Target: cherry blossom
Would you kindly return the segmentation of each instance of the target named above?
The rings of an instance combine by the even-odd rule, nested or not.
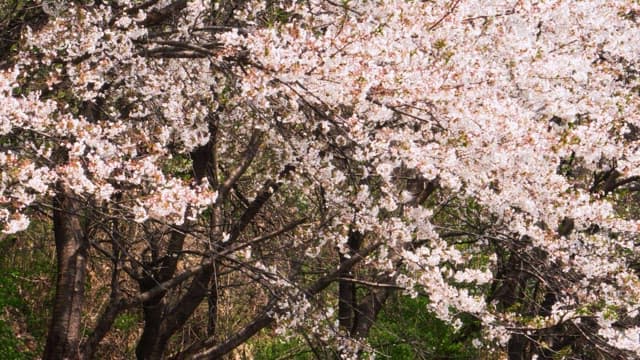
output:
[[[274,220],[304,216],[308,230],[297,229],[282,239],[305,260],[312,264],[335,251],[342,264],[364,258],[362,267],[412,296],[428,296],[430,312],[454,324],[459,313],[469,313],[481,321],[487,343],[506,344],[518,333],[543,340],[546,330],[571,324],[582,330],[579,313],[596,320],[591,341],[617,351],[639,352],[637,323],[621,326],[622,314],[612,321],[601,309],[604,304],[625,315],[640,305],[640,279],[632,264],[637,255],[638,219],[625,195],[637,187],[640,164],[638,153],[640,41],[637,1],[408,1],[346,2],[341,5],[317,0],[271,4],[251,0],[233,12],[234,26],[215,26],[209,13],[220,4],[199,0],[187,2],[164,32],[150,25],[158,12],[171,7],[172,1],[158,1],[148,8],[124,0],[117,5],[70,6],[53,14],[44,27],[26,30],[13,66],[0,72],[0,138],[8,145],[0,147],[0,223],[5,234],[27,230],[32,210],[68,189],[68,197],[141,227],[163,226],[186,233],[195,246],[187,251],[212,256],[226,248],[281,297],[267,312],[277,324],[334,338],[339,348],[367,351],[362,339],[349,337],[329,320],[336,317],[315,295],[321,286],[303,293],[309,282],[287,275],[283,264],[260,259],[251,239],[277,229],[273,222],[255,220],[253,234],[234,212],[273,204]],[[539,299],[535,316],[524,317],[498,297],[504,263],[518,258],[532,269],[526,275],[555,297],[547,310]],[[270,6],[276,6],[285,19],[269,19]],[[208,151],[207,165],[198,167],[196,157]],[[358,255],[373,243],[376,250]]]

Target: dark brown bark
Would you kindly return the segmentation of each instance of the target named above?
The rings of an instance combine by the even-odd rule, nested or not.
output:
[[[354,283],[347,280],[340,280],[338,285],[339,287],[338,318],[340,327],[350,332],[353,327],[354,321],[354,311],[356,300],[356,287]],[[346,278],[352,278],[352,274],[346,274]]]
[[[171,300],[165,297],[167,290],[157,286],[177,279],[182,275],[175,276],[177,257],[172,255],[182,249],[184,237],[178,240],[172,239],[169,250],[159,271],[154,271],[152,276],[147,268],[146,275],[140,281],[141,292],[151,296],[145,296],[143,301],[144,327],[142,335],[136,349],[137,359],[160,359],[164,354],[167,342],[187,321],[200,304],[207,298],[210,308],[208,327],[209,336],[214,336],[217,305],[217,289],[212,291],[210,285],[215,287],[214,277],[217,257],[233,244],[282,184],[277,181],[268,181],[241,216],[231,225],[229,241],[222,246],[219,242],[222,216],[220,210],[230,190],[248,168],[255,157],[261,141],[261,133],[257,131],[253,133],[241,158],[237,167],[231,171],[224,183],[218,184],[215,146],[216,134],[215,126],[211,126],[212,135],[208,144],[197,149],[192,154],[194,175],[197,182],[201,182],[206,176],[212,186],[218,189],[218,199],[212,210],[210,237],[212,258],[203,258],[199,269],[189,274],[194,276],[191,283],[182,296],[170,305]],[[283,179],[293,168],[287,166],[278,177]]]
[[[159,290],[143,301],[144,328],[136,349],[136,355],[138,359],[161,359],[166,349],[166,345],[171,336],[186,322],[206,295],[208,291],[208,286],[213,273],[213,259],[204,259],[198,272],[193,273],[194,277],[187,291],[171,309],[168,305],[168,300],[164,298],[167,293],[166,289],[158,289],[158,285],[179,278],[175,276],[178,259],[177,254],[183,249],[185,236],[183,232],[173,231],[167,248],[166,255],[162,260],[160,268],[152,273],[147,273],[140,282],[141,293],[147,293],[151,290]],[[196,182],[201,183],[204,178],[208,178],[209,182],[215,185],[217,182],[215,158],[215,149],[216,127],[210,124],[211,138],[207,144],[198,148],[191,153],[193,163],[192,168]]]
[[[526,337],[520,334],[515,334],[511,336],[507,346],[508,348],[508,360],[530,360],[532,357],[529,347],[530,347],[530,342],[526,338]]]
[[[218,134],[217,131],[217,127],[214,122],[214,117],[209,120],[209,125],[210,139],[206,144],[197,148],[190,154],[193,161],[192,166],[195,179],[197,183],[201,183],[204,178],[207,178],[211,186],[215,188],[218,188],[217,170],[216,147],[215,149]],[[209,115],[213,117],[216,115]]]
[[[144,299],[142,303],[144,324],[142,334],[136,348],[136,357],[139,359],[157,359],[162,355],[163,349],[158,348],[160,332],[160,328],[164,314],[164,309],[166,290],[163,289]],[[141,293],[146,293],[157,287],[158,284],[163,283],[172,278],[175,273],[177,264],[177,257],[172,256],[183,248],[185,235],[174,230],[171,235],[164,258],[159,262],[160,266],[154,269],[151,264],[146,264],[143,271],[144,275],[138,280]]]
[[[107,307],[100,316],[92,334],[83,344],[82,349],[82,357],[86,359],[93,359],[97,350],[99,344],[110,330],[115,320],[122,310],[122,302],[120,298],[116,297],[112,297]]]
[[[208,286],[213,276],[213,268],[211,265],[206,267],[203,271],[194,278],[185,294],[181,298],[164,317],[159,338],[160,346],[164,347],[164,345],[175,332],[182,327],[191,316],[198,306],[204,299],[208,292]]]
[[[506,263],[503,258],[498,256],[499,268],[496,278],[497,281],[493,283],[491,294],[488,300],[490,301],[497,300],[502,308],[508,308],[514,304],[520,299],[524,281],[525,283],[527,274],[519,270],[525,266],[520,258],[514,254],[510,254]]]
[[[143,23],[144,27],[150,27],[159,25],[171,21],[175,18],[175,14],[178,14],[181,10],[185,8],[187,4],[187,0],[179,0],[175,1],[164,7],[160,8],[148,13]]]
[[[163,308],[164,303],[163,298],[166,292],[162,292],[156,296],[144,302],[143,303],[143,311],[144,325],[142,334],[136,348],[136,357],[141,360],[158,359],[160,358],[163,350],[158,348],[158,338],[160,334],[160,327],[162,323]],[[152,279],[147,279],[147,281],[141,284],[141,292],[144,292],[153,287]]]
[[[161,340],[164,339],[161,329],[165,315],[165,300],[166,290],[157,291],[157,292],[143,301],[143,311],[144,325],[141,337],[136,348],[136,355],[138,359],[160,359],[165,349],[166,341]],[[158,284],[167,282],[174,277],[177,268],[178,256],[173,256],[182,250],[184,243],[185,236],[184,232],[172,231],[165,255],[160,263],[159,269],[153,271],[149,265],[144,276],[139,282],[141,293],[145,293],[157,287]]]
[[[70,196],[70,191],[63,186],[54,199],[54,207],[53,218],[57,263],[56,293],[48,336],[43,356],[44,360],[63,359],[80,359],[81,323],[82,311],[84,303],[84,291],[86,276],[88,241],[81,222],[80,207],[77,201]]]
[[[234,242],[251,222],[271,197],[280,187],[282,184],[271,180],[265,183],[259,193],[240,217],[233,225],[229,233],[229,244]]]
[[[177,359],[189,358],[194,360],[199,359],[217,359],[227,354],[250,338],[264,328],[270,326],[274,320],[267,312],[274,310],[273,301],[265,307],[263,312],[241,330],[237,332],[219,344],[215,345],[215,338],[211,337],[200,343],[195,344],[189,349],[175,357]],[[375,243],[362,250],[343,263],[337,270],[319,279],[304,291],[309,296],[314,296],[327,288],[332,283],[348,272],[359,262],[374,251],[379,248],[380,243]]]
[[[208,284],[213,273],[212,266],[208,266],[205,270],[199,273],[193,280],[188,290],[178,303],[168,312],[162,311],[165,307],[161,300],[153,307],[149,306],[145,306],[145,325],[143,333],[136,349],[136,354],[139,359],[160,359],[163,357],[168,341],[175,333],[179,329],[184,325],[207,294]]]
[[[352,332],[352,336],[355,338],[366,338],[378,315],[382,309],[387,299],[394,290],[390,288],[384,288],[386,289],[372,290],[370,294],[362,300],[362,302],[356,307],[354,326]]]
[[[189,318],[208,293],[208,286],[213,276],[213,261],[208,259],[203,261],[203,270],[196,274],[189,288],[173,308],[168,311],[162,311],[165,307],[162,302],[145,304],[145,325],[143,334],[137,347],[136,353],[139,359],[157,359],[161,358],[168,340]],[[268,182],[262,191],[231,229],[230,241],[226,244],[231,245],[239,236],[242,231],[253,219],[268,200],[277,190],[280,184],[273,182]],[[143,292],[150,290],[145,288]]]
[[[354,318],[357,299],[356,296],[356,284],[348,279],[354,278],[351,271],[343,276],[339,282],[338,286],[339,288],[338,317],[340,327],[349,332],[352,330],[355,323]],[[347,242],[348,250],[348,254],[340,254],[340,264],[342,264],[349,259],[352,255],[358,251],[362,243],[362,234],[356,231],[350,231]]]
[[[218,359],[227,354],[237,347],[245,342],[254,335],[264,328],[268,326],[273,322],[273,318],[269,317],[265,312],[258,317],[244,328],[232,336],[224,342],[200,354],[193,356],[193,360],[200,359]],[[269,305],[267,308],[271,308]]]
[[[97,350],[99,344],[109,331],[111,328],[116,318],[121,312],[123,309],[124,302],[122,298],[119,280],[119,252],[114,250],[113,265],[113,269],[111,283],[111,292],[108,305],[103,311],[97,321],[92,332],[82,344],[82,357],[88,359],[93,359]]]

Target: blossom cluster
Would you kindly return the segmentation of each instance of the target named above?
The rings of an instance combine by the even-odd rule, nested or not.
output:
[[[412,1],[396,0],[345,2],[343,7],[324,1],[286,2],[279,11],[290,16],[286,21],[263,21],[268,14],[261,1],[250,1],[235,14],[247,28],[208,32],[204,14],[214,7],[210,2],[195,0],[176,16],[176,31],[157,35],[144,26],[149,13],[163,6],[163,1],[144,11],[128,12],[136,4],[122,1],[120,9],[102,5],[90,9],[71,6],[39,30],[26,31],[16,67],[0,72],[0,223],[5,234],[27,229],[29,207],[56,193],[56,184],[65,184],[79,199],[116,206],[131,220],[141,223],[154,220],[175,225],[194,220],[206,208],[219,205],[217,184],[181,177],[167,165],[215,141],[221,163],[232,168],[245,140],[260,132],[263,163],[247,173],[246,188],[274,179],[299,199],[297,206],[289,205],[288,212],[302,211],[301,199],[322,198],[310,216],[327,227],[314,234],[301,232],[295,242],[312,244],[305,253],[311,259],[336,249],[351,257],[347,234],[355,230],[383,244],[366,262],[372,272],[388,273],[409,295],[427,294],[431,310],[443,319],[454,322],[452,311],[470,313],[483,320],[487,333],[503,340],[508,328],[536,325],[497,310],[479,289],[495,280],[499,264],[488,243],[526,256],[540,249],[546,256],[546,276],[568,286],[559,294],[565,311],[591,308],[603,303],[627,311],[640,305],[640,279],[620,253],[638,253],[634,242],[640,219],[620,211],[615,197],[589,183],[585,174],[617,173],[620,180],[640,175],[640,158],[636,132],[640,126],[639,97],[640,37],[637,2],[627,0],[603,1]],[[471,199],[500,234],[473,234],[477,241],[466,247],[446,239],[441,212],[453,199]],[[591,314],[600,321],[598,335],[620,349],[639,351],[626,340],[636,335],[637,327],[619,330],[598,311]],[[429,203],[406,179],[436,186],[446,199]],[[307,308],[299,308],[279,320],[297,325],[304,320]],[[566,234],[556,230],[565,219],[572,219],[573,230]],[[294,174],[280,176],[285,165],[295,168]],[[506,239],[527,240],[517,249]],[[546,316],[548,321],[562,323],[558,313]],[[562,169],[569,162],[576,176]],[[273,287],[286,289],[291,284],[273,283]],[[259,193],[250,190],[247,204]]]

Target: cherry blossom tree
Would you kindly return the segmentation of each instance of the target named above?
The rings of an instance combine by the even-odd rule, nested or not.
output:
[[[429,297],[429,311],[459,327],[461,314],[475,318],[483,334],[473,344],[507,352],[512,359],[549,358],[563,354],[601,358],[640,357],[638,310],[640,295],[637,261],[640,103],[640,6],[634,1],[341,1],[150,1],[80,3],[42,2],[48,20],[23,32],[17,53],[4,61],[0,76],[0,222],[5,235],[27,230],[31,217],[45,215],[52,219],[58,262],[56,296],[44,359],[93,357],[119,313],[140,310],[144,323],[136,351],[138,358],[219,358],[270,326],[283,333],[312,334],[346,358],[367,355],[366,335],[392,292]],[[111,277],[109,299],[99,315],[87,317],[84,290],[91,259],[99,259]],[[224,329],[223,312],[229,292],[253,304],[241,325]],[[174,335],[193,322],[198,336],[177,342]]]

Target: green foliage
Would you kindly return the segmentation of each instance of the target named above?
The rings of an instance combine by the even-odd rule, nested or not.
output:
[[[20,360],[29,358],[28,354],[24,353],[19,350],[22,346],[22,342],[16,338],[10,326],[4,321],[0,321],[0,352],[4,359],[11,360]]]
[[[0,65],[4,59],[5,61],[7,56],[12,56],[16,54],[18,48],[16,44],[19,40],[20,34],[24,26],[28,25],[32,26],[36,26],[43,21],[46,17],[42,11],[39,2],[31,0],[4,0],[0,2]]]
[[[412,298],[408,296],[400,295],[391,300],[380,314],[374,326],[371,330],[368,340],[378,358],[407,360],[422,359],[447,359],[470,360],[480,358],[480,353],[471,343],[472,339],[480,337],[480,326],[472,316],[461,315],[462,327],[457,331],[452,326],[437,318],[427,310],[428,299],[424,297]],[[316,356],[306,343],[298,338],[286,340],[281,337],[273,338],[263,338],[254,343],[254,358],[260,360],[285,359],[306,360],[315,359]],[[369,354],[363,354],[363,358],[367,358]]]
[[[271,6],[265,11],[263,15],[263,19],[262,19],[267,26],[270,27],[276,26],[278,24],[285,24],[289,22],[293,14],[281,8],[275,6]]]
[[[176,155],[166,161],[163,167],[163,171],[174,176],[184,180],[190,180],[193,176],[193,172],[192,168],[191,159],[186,155]]]
[[[134,314],[125,313],[120,315],[114,320],[113,326],[115,329],[127,332],[134,330],[138,326],[139,322],[139,317]]]
[[[262,340],[256,344],[254,354],[254,359],[259,360],[287,359],[302,360],[310,360],[314,358],[312,353],[303,342],[295,338],[288,340],[281,338],[274,339],[268,339]]]
[[[0,312],[6,313],[8,307],[23,308],[24,304],[19,296],[15,282],[11,275],[14,274],[4,274],[0,276]],[[0,320],[0,352],[8,359],[24,359],[19,350],[20,346],[22,345],[19,339],[17,339],[9,324],[3,320]]]
[[[428,299],[424,297],[413,298],[406,296],[399,296],[385,307],[371,331],[369,341],[371,345],[382,358],[399,359],[432,359],[436,358],[457,359],[477,359],[479,355],[477,350],[471,345],[471,340],[479,335],[479,327],[471,317],[462,317],[463,327],[457,332],[452,326],[437,318],[427,310]]]
[[[19,296],[16,284],[15,277],[15,272],[11,272],[0,275],[0,309],[3,309],[8,306],[16,308],[22,308],[24,304],[23,300]]]
[[[48,326],[49,313],[53,296],[53,289],[51,285],[55,278],[55,266],[50,238],[41,235],[50,229],[51,224],[34,219],[29,229],[18,236],[11,236],[0,241],[0,313],[2,317],[0,321],[0,359],[26,359],[35,358],[43,349]]]
[[[19,296],[18,287],[16,283],[15,272],[6,273],[0,274],[0,313],[4,315],[17,311],[24,311],[26,307],[24,300]],[[17,337],[9,322],[4,320],[0,319],[0,353],[3,359],[8,359],[15,360],[28,358],[27,354],[20,351],[24,346],[23,342]]]

